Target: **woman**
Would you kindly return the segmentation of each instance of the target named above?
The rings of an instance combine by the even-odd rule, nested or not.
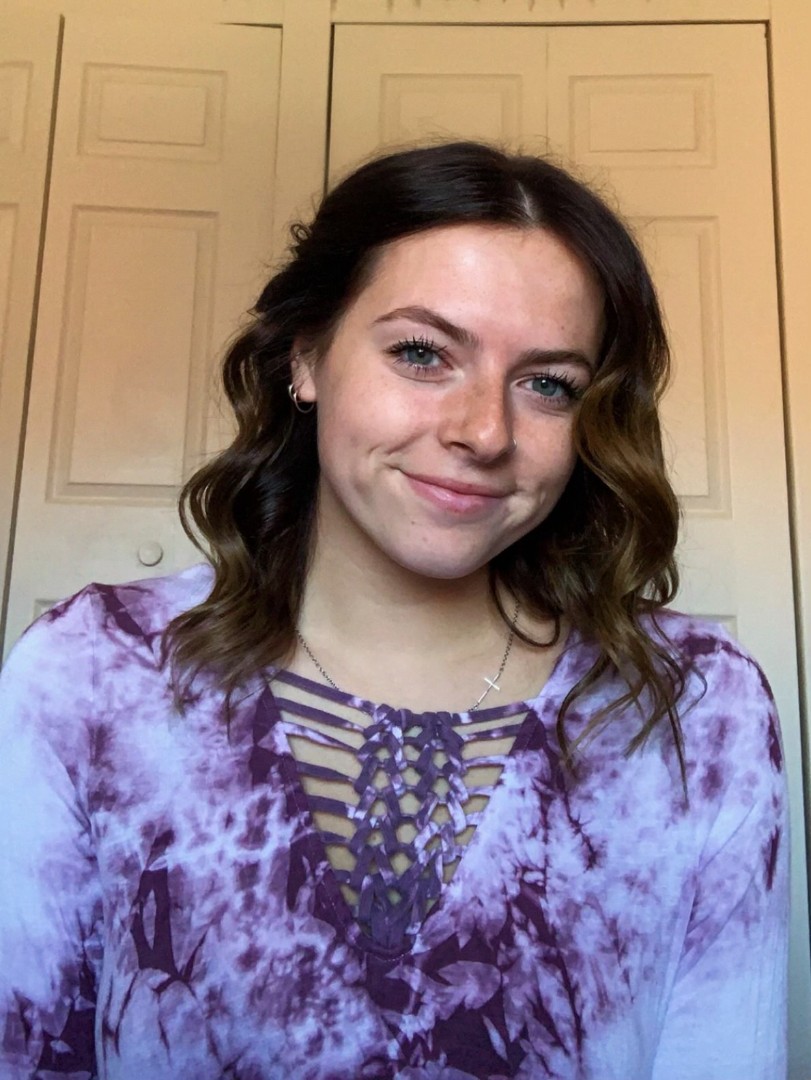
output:
[[[210,566],[126,586],[94,586],[56,608],[28,631],[3,673],[2,712],[7,830],[2,842],[3,1077],[384,1078],[552,1077],[568,1080],[774,1080],[784,1072],[787,855],[784,781],[777,721],[767,683],[755,663],[724,632],[662,608],[676,592],[677,505],[664,471],[656,406],[667,371],[667,348],[653,287],[633,240],[600,200],[552,163],[463,142],[393,154],[364,165],[327,196],[311,225],[296,227],[289,261],[264,289],[250,325],[225,358],[225,386],[239,426],[232,446],[193,477],[184,494],[186,520],[208,546]]]

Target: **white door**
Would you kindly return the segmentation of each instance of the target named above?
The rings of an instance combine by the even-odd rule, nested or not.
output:
[[[547,31],[539,28],[507,27],[341,26],[335,28],[332,97],[328,159],[331,183],[377,148],[403,146],[419,138],[444,138],[458,136],[511,143],[528,142],[537,150],[544,150],[547,112],[545,62]]]
[[[762,26],[560,28],[548,38],[549,140],[598,184],[607,183],[639,237],[651,263],[671,329],[676,376],[663,406],[674,479],[685,513],[685,534],[679,557],[685,576],[679,602],[690,611],[727,622],[773,673],[781,672],[794,629],[787,624],[785,639],[770,626],[767,612],[788,613],[793,608],[784,447],[765,39]],[[764,566],[765,547],[773,553]],[[784,674],[795,679],[793,664]]]
[[[213,373],[221,348],[262,285],[270,248],[281,31],[267,28],[152,25],[71,17],[66,26],[58,91],[54,156],[35,353],[8,610],[7,647],[39,611],[93,579],[119,581],[176,570],[197,557],[178,524],[175,506],[178,486],[196,464],[224,441],[223,424],[212,398]]]
[[[771,681],[782,720],[792,809],[791,1075],[807,1080],[807,1022],[811,1000],[802,753],[783,418],[765,27],[756,25],[560,29],[549,36],[548,70],[549,138],[593,180],[608,183],[637,233],[651,263],[670,326],[676,375],[663,406],[673,477],[685,513],[679,559],[683,582],[676,604],[684,610],[723,622],[755,653]]]
[[[59,30],[59,17],[7,12],[0,21],[0,640],[2,636],[3,593],[12,524],[12,508],[24,405],[25,385],[36,285]]]
[[[378,148],[436,135],[479,136],[532,151],[545,148],[603,189],[635,228],[652,264],[674,344],[675,378],[664,407],[672,474],[684,511],[684,537],[679,554],[684,581],[676,606],[727,624],[761,661],[772,683],[784,726],[793,816],[792,1054],[798,1078],[811,1002],[799,702],[782,406],[771,171],[766,42],[762,25],[521,28],[342,26],[336,29],[329,157],[332,177]]]
[[[773,676],[797,696],[771,183],[765,31],[757,25],[540,28],[341,26],[336,29],[329,167],[333,179],[377,147],[401,145],[417,137],[444,135],[487,138],[531,150],[544,148],[601,188],[631,222],[649,256],[671,330],[676,375],[663,407],[672,476],[684,509],[685,531],[679,559],[685,576],[678,602],[687,610],[724,622],[750,646]]]

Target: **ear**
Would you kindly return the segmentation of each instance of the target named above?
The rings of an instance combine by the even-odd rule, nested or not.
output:
[[[299,401],[306,403],[315,402],[317,398],[317,392],[315,376],[316,357],[314,348],[305,345],[297,339],[294,343],[291,355],[291,381],[295,389]]]

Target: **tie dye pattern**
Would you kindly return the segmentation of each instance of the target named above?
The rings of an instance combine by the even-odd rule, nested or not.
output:
[[[639,718],[620,714],[583,750],[576,784],[562,770],[553,728],[560,702],[595,658],[592,645],[573,635],[539,697],[524,707],[515,743],[455,872],[405,938],[381,943],[364,934],[342,894],[313,821],[273,688],[260,679],[237,703],[228,735],[218,688],[203,678],[183,716],[175,713],[167,676],[158,663],[160,633],[172,615],[204,598],[211,572],[202,566],[173,577],[114,587],[93,586],[51,611],[25,634],[0,676],[0,804],[0,1077],[120,1080],[460,1080],[507,1077],[594,1080],[775,1080],[785,1074],[787,875],[786,803],[780,739],[771,694],[759,668],[725,632],[684,616],[664,614],[660,623],[693,667],[683,709],[690,801],[686,806],[671,741],[665,728],[637,755],[622,756]],[[618,689],[606,683],[576,703],[571,733]]]

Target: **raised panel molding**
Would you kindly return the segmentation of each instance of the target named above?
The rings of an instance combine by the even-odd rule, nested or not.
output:
[[[0,63],[0,146],[6,144],[17,150],[22,150],[24,145],[28,105],[32,72],[32,65],[28,63]]]
[[[726,515],[730,508],[728,435],[724,399],[719,280],[718,221],[709,217],[659,217],[633,223],[653,270],[669,329],[674,363],[673,379],[661,406],[674,486],[685,508]]]
[[[51,445],[48,497],[52,501],[137,501],[157,505],[172,504],[190,461],[198,461],[205,444],[205,413],[210,372],[209,345],[217,222],[215,214],[76,208],[73,217],[58,371],[58,389]]]
[[[3,370],[5,353],[5,343],[10,311],[11,271],[18,210],[17,206],[8,204],[0,204],[0,376]]]
[[[467,136],[495,140],[517,139],[521,130],[521,102],[522,80],[520,75],[390,74],[381,76],[380,135],[383,144],[418,138],[430,133],[457,134],[464,131]]]
[[[88,155],[216,162],[222,157],[223,119],[227,77],[224,71],[182,71],[147,67],[88,64],[84,70],[82,108],[79,131],[79,153]]]
[[[572,127],[570,146],[572,156],[580,162],[617,168],[628,167],[710,167],[715,162],[715,137],[712,75],[691,75],[573,76],[570,81]]]

